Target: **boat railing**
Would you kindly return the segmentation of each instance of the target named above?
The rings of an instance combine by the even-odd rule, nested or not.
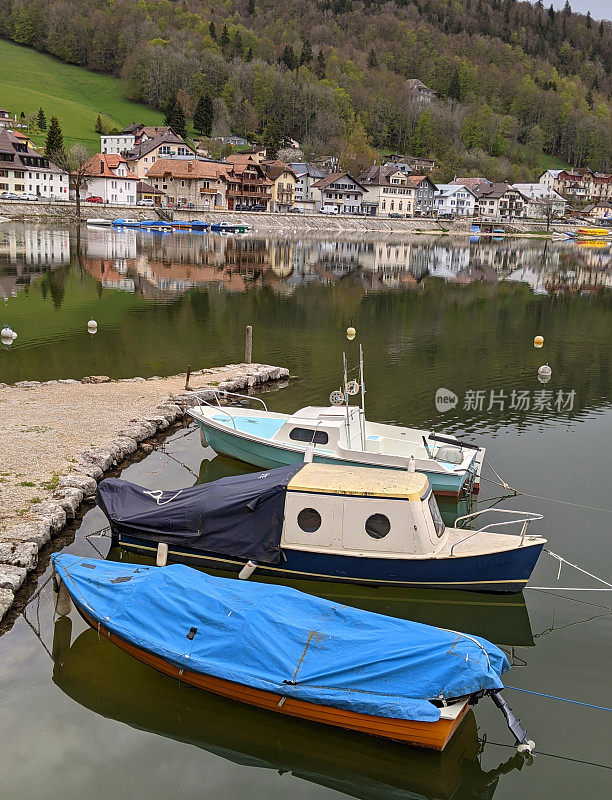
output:
[[[229,397],[242,399],[250,401],[253,400],[259,403],[263,406],[264,411],[268,411],[267,405],[261,398],[251,395],[246,395],[230,391],[213,389],[214,402],[207,400],[202,394],[202,390],[196,390],[189,393],[197,399],[200,405],[205,405],[214,408],[219,408],[231,421],[235,429],[237,429],[236,423],[233,415],[222,406],[220,401],[222,397]],[[204,391],[212,391],[208,389]]]
[[[543,515],[533,512],[505,509],[490,508],[466,514],[457,518],[455,522],[455,527],[459,527],[459,523],[486,513],[493,513],[515,515],[521,518],[504,521],[489,523],[481,528],[470,532],[470,534],[452,545],[450,551],[452,557],[454,548],[464,542],[476,535],[493,529],[505,526],[521,524],[520,537],[520,542],[519,547],[523,545],[524,540],[529,523],[533,521],[543,519]]]

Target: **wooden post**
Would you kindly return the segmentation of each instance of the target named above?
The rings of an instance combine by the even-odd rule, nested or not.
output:
[[[247,324],[246,328],[245,351],[245,363],[250,364],[252,361],[252,326]]]
[[[189,383],[191,372],[191,365],[188,365],[187,369],[185,385],[185,390],[187,390],[191,387],[189,387]]]

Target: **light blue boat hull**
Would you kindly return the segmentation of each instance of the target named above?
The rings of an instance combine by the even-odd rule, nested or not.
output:
[[[241,436],[206,425],[199,419],[195,419],[211,447],[218,453],[265,469],[296,464],[303,461],[303,451],[294,451]],[[446,474],[421,470],[426,475],[435,494],[456,497],[460,495],[467,478],[466,473]],[[314,461],[318,463],[338,464],[350,466],[369,466],[362,462],[342,459],[331,455],[327,456],[315,450]],[[390,466],[384,468],[395,469]]]

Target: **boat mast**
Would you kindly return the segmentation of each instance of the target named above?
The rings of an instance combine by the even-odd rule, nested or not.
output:
[[[359,345],[360,365],[360,376],[361,398],[361,429],[362,449],[365,453],[366,448],[365,407],[365,393],[363,348],[361,342]]]
[[[347,444],[348,448],[351,449],[351,436],[350,423],[349,400],[349,396],[347,387],[348,381],[347,363],[346,352],[343,352],[343,382],[344,380],[343,389],[346,412]]]

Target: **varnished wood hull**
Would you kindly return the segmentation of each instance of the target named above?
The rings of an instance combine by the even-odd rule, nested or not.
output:
[[[372,716],[289,698],[284,698],[280,695],[200,673],[179,668],[160,657],[128,642],[108,630],[77,605],[77,610],[88,624],[122,650],[136,659],[158,671],[190,685],[233,700],[271,711],[312,721],[386,738],[416,746],[442,751],[470,708],[468,702],[464,701],[459,711],[450,718],[441,718],[435,723]]]

